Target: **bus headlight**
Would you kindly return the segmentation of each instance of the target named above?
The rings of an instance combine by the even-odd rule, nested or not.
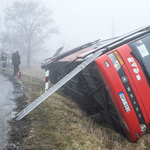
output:
[[[108,56],[111,60],[113,64],[117,71],[119,70],[124,63],[124,62],[121,57],[117,51],[114,52],[109,54],[108,55]]]

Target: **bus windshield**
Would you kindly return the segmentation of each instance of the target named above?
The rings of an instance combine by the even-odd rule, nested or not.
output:
[[[129,44],[133,51],[136,57],[141,65],[142,69],[146,71],[146,73],[148,76],[149,79],[150,77],[150,35],[146,36],[133,42]]]

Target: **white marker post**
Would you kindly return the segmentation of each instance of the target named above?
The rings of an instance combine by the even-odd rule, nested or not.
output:
[[[45,80],[45,93],[49,88],[49,70],[45,70],[47,71],[44,73],[46,73]]]

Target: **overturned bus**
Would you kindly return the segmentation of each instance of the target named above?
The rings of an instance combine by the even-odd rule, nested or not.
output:
[[[150,26],[147,26],[132,32],[119,37],[102,41],[100,40],[85,44],[70,51],[60,54],[48,59],[43,63],[41,67],[46,70],[46,90],[45,95],[49,91],[47,86],[49,81],[54,84],[63,84],[58,87],[61,91],[72,98],[80,107],[84,109],[89,116],[96,122],[103,122],[112,129],[120,134],[131,142],[134,142],[144,135],[150,132],[150,61]],[[75,74],[80,64],[85,64],[83,63],[89,61],[88,65],[84,65],[79,72]],[[67,80],[69,74],[74,71],[74,75],[65,83],[62,79]],[[97,51],[98,55],[95,58],[91,59]]]

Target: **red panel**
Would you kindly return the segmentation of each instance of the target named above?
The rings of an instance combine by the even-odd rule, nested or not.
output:
[[[100,72],[102,76],[107,87],[109,93],[116,108],[120,118],[121,122],[124,123],[124,127],[129,138],[132,143],[138,139],[136,134],[139,133],[141,137],[143,135],[141,131],[140,125],[136,115],[129,98],[124,87],[120,78],[116,70],[113,65],[113,64],[107,55],[105,54],[96,59],[95,61]],[[129,105],[131,109],[132,110],[127,113],[126,113],[121,101],[118,95],[121,91],[122,92],[124,93]],[[107,68],[104,62],[107,61],[108,61],[111,66],[112,67]],[[128,72],[124,65],[125,72],[126,71]],[[130,76],[129,79],[129,80],[133,80],[132,79]],[[135,88],[132,90],[136,90]],[[129,75],[129,73],[127,74]],[[132,81],[128,81],[130,82]]]
[[[75,59],[79,56],[82,55],[84,58],[84,54],[85,56],[86,54],[91,52],[91,50],[95,47],[87,47],[89,48],[82,49],[78,51],[63,58],[58,61],[66,61],[70,62],[70,61]]]
[[[95,49],[91,49],[77,56],[80,58],[82,58],[91,53],[95,51]]]
[[[146,123],[149,123],[150,121],[150,102],[149,98],[150,96],[150,91],[149,86],[146,79],[141,67],[137,60],[136,60],[130,52],[132,51],[128,45],[124,45],[126,46],[120,47],[119,52],[123,59],[127,67],[125,68],[124,69],[127,74],[128,72],[128,77],[131,77],[130,82],[132,82],[132,84],[131,84],[137,98],[139,105],[140,106],[145,119]],[[138,65],[137,66],[137,67],[134,66]],[[132,58],[134,59],[129,59]],[[132,61],[134,62],[131,62]]]

